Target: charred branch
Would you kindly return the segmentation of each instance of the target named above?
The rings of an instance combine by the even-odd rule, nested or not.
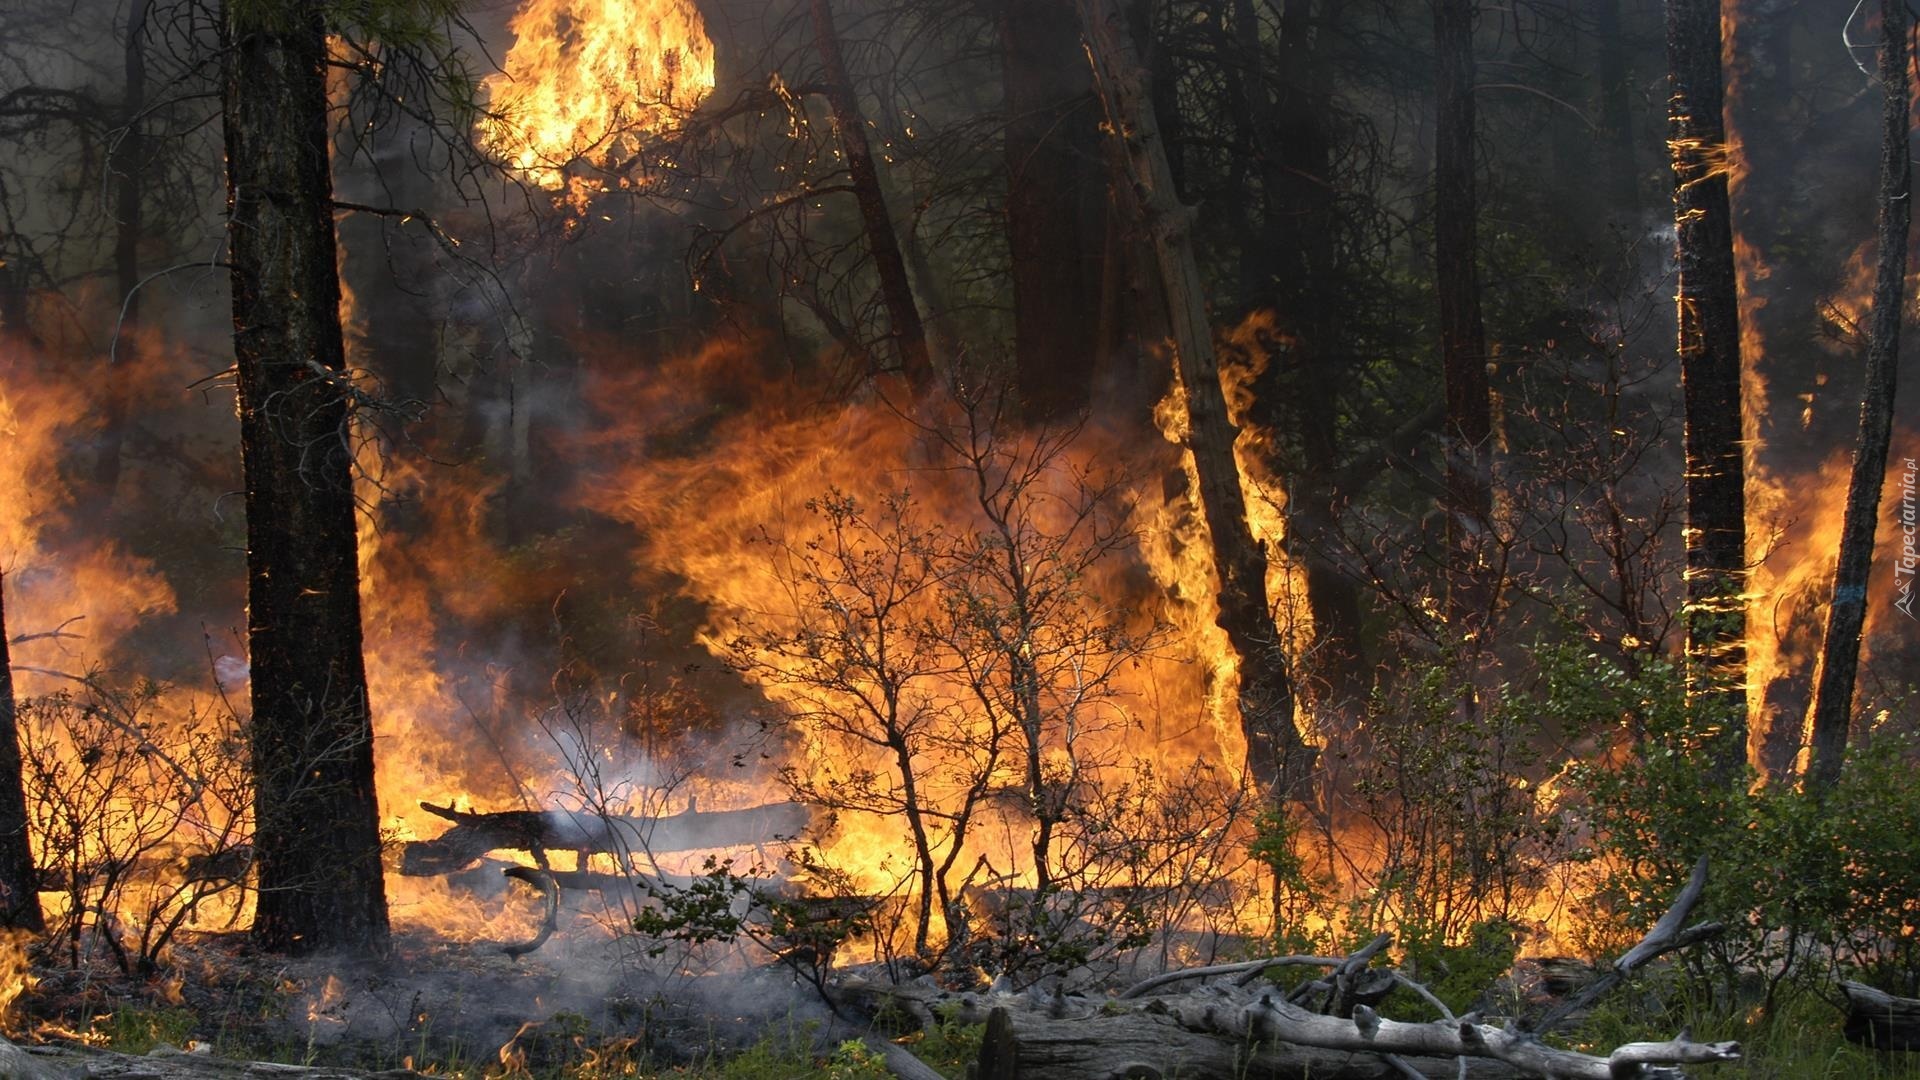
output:
[[[477,813],[423,803],[422,808],[453,823],[454,827],[435,839],[409,842],[403,849],[401,873],[408,876],[429,876],[463,871],[491,851],[525,851],[544,863],[548,851],[571,851],[581,855],[603,854],[621,858],[635,855],[774,843],[797,834],[810,822],[808,808],[796,803],[779,803],[738,810],[701,811],[696,808],[678,814],[655,817],[600,814],[560,810]]]
[[[1648,962],[1660,956],[1716,936],[1725,928],[1717,922],[1705,922],[1682,929],[1704,891],[1707,882],[1708,860],[1703,856],[1695,865],[1688,882],[1672,906],[1657,922],[1644,938],[1619,958],[1611,969],[1539,1018],[1521,1026],[1523,1031],[1546,1032],[1580,1010],[1587,1007],[1623,982]]]
[[[1857,982],[1843,981],[1841,987],[1847,1006],[1845,1034],[1849,1040],[1882,1051],[1920,1051],[1920,1000],[1895,996]]]

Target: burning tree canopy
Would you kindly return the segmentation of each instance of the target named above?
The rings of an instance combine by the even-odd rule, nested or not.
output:
[[[1053,993],[1044,1018],[998,997],[1009,1060],[1033,1063],[1097,1018],[1133,1056],[1157,1024],[1223,1070],[1222,1031],[1257,1030],[1405,1068],[1415,1050],[1587,1076],[1615,1066],[1467,1019],[1476,1008],[1560,1021],[1563,1009],[1510,970],[1518,953],[1716,950],[1687,972],[1736,1004],[1746,987],[1919,991],[1915,664],[1906,618],[1918,458],[1894,395],[1907,131],[1902,50],[1880,72],[1788,47],[1809,25],[1794,7],[1670,3],[1664,25],[1640,11],[1278,0],[943,4],[865,0],[527,0],[523,3],[137,0],[0,16],[0,644],[0,910],[9,923],[48,926],[38,961],[151,975],[245,925],[266,948],[620,963],[623,976],[705,979],[777,962],[847,1010],[880,981]],[[1074,1015],[1071,994],[1157,979],[1260,979],[1269,955],[1328,974],[1287,989],[1179,986],[1160,1007]],[[1622,1067],[1724,1060],[1731,1050],[1661,1034]],[[1893,9],[1855,18],[1850,42],[1905,25]],[[1669,925],[1674,896],[1725,933]],[[1395,55],[1431,57],[1433,80],[1405,80]],[[1822,149],[1784,153],[1775,119]],[[926,985],[887,1008],[932,1009]]]
[[[619,176],[650,137],[676,125],[711,93],[715,85],[714,50],[697,6],[688,0],[532,0],[508,24],[514,40],[499,70],[483,83],[490,115],[480,126],[481,140],[504,157],[510,168],[542,187],[562,187],[575,162],[598,174]]]

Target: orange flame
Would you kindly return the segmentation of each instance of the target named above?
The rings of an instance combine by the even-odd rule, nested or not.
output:
[[[547,188],[566,187],[568,169],[578,161],[596,169],[614,169],[641,151],[646,133],[672,127],[678,117],[698,106],[715,86],[714,51],[698,9],[688,0],[532,0],[509,24],[517,39],[505,58],[503,72],[485,80],[493,113],[479,125],[483,141],[530,181]]]

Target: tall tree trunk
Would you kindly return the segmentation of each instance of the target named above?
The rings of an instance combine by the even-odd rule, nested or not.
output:
[[[1745,763],[1747,724],[1744,590],[1747,582],[1739,315],[1728,188],[1728,151],[1724,127],[1720,0],[1667,0],[1667,41],[1671,83],[1669,126],[1676,233],[1678,353],[1683,387],[1685,428],[1686,542],[1686,648],[1688,697],[1720,735],[1717,766],[1731,781]]]
[[[902,372],[916,392],[924,390],[932,384],[933,372],[924,328],[866,134],[867,125],[847,69],[832,15],[830,0],[811,0],[810,6],[816,46],[822,58],[826,79],[826,94],[839,141],[847,159],[849,177],[858,204]]]
[[[1890,446],[1911,210],[1908,23],[1905,0],[1881,0],[1882,35],[1879,74],[1884,96],[1880,181],[1878,255],[1869,342],[1858,437],[1810,723],[1812,751],[1807,780],[1809,788],[1825,789],[1838,778],[1848,741],[1860,642],[1867,606],[1867,590],[1879,504]]]
[[[1296,727],[1293,676],[1275,625],[1266,588],[1267,555],[1251,533],[1234,448],[1236,432],[1227,415],[1191,233],[1192,210],[1180,203],[1128,23],[1115,0],[1076,0],[1098,88],[1116,141],[1117,186],[1134,193],[1133,214],[1153,247],[1160,285],[1171,320],[1176,366],[1185,391],[1189,424],[1188,445],[1198,473],[1200,505],[1209,530],[1220,587],[1217,620],[1239,660],[1239,704],[1251,772],[1278,795],[1303,799],[1315,752]]]
[[[270,950],[301,953],[330,948],[384,950],[389,932],[380,860],[371,721],[362,654],[351,447],[328,148],[324,0],[291,0],[269,7],[228,8],[223,90],[236,357],[248,539],[248,618],[252,704],[251,741],[256,790],[257,941]]]
[[[1485,623],[1494,598],[1479,568],[1482,540],[1491,520],[1491,415],[1486,343],[1477,266],[1477,216],[1473,35],[1477,12],[1477,0],[1434,0],[1436,70],[1435,227],[1435,284],[1438,298],[1442,364],[1446,405],[1446,574],[1447,616],[1454,634],[1473,635]]]
[[[44,920],[39,901],[37,879],[30,842],[18,734],[16,700],[11,676],[9,639],[5,615],[5,574],[0,572],[0,926],[37,931],[44,930]]]
[[[124,81],[121,134],[112,161],[117,173],[115,208],[115,285],[121,301],[121,314],[110,356],[110,368],[131,369],[139,364],[141,298],[139,294],[140,270],[139,249],[144,227],[143,212],[148,148],[142,130],[146,105],[145,38],[150,0],[132,0],[129,6],[123,59]],[[128,409],[129,379],[119,370],[110,370],[105,381],[106,413],[93,479],[97,497],[104,506],[110,506],[118,486]]]
[[[1103,242],[1106,223],[1106,183],[1099,170],[1098,111],[1071,0],[1002,0],[1000,11],[1007,189],[1006,222],[1014,312],[1014,346],[1019,394],[1026,420],[1045,420],[1067,416],[1087,406],[1099,361]]]
[[[1260,165],[1263,206],[1262,262],[1274,276],[1268,287],[1285,332],[1294,336],[1293,348],[1284,352],[1265,391],[1270,398],[1284,380],[1284,392],[1266,410],[1275,426],[1288,425],[1298,434],[1302,471],[1289,493],[1288,555],[1303,567],[1319,675],[1326,680],[1329,701],[1352,704],[1366,695],[1360,637],[1360,597],[1355,583],[1328,555],[1344,501],[1351,496],[1333,483],[1341,452],[1339,427],[1344,348],[1339,339],[1341,293],[1335,249],[1336,206],[1332,172],[1334,114],[1324,49],[1315,45],[1315,25],[1337,17],[1332,7],[1309,0],[1286,0],[1280,12],[1279,102],[1270,101],[1256,8],[1252,0],[1232,0],[1233,17],[1243,75],[1241,82],[1254,132],[1253,154]]]
[[[1633,136],[1632,115],[1632,84],[1627,58],[1627,43],[1621,23],[1621,0],[1598,0],[1595,10],[1595,36],[1601,134],[1608,149],[1606,153],[1609,197],[1616,211],[1629,221],[1637,218],[1640,208],[1637,144]]]

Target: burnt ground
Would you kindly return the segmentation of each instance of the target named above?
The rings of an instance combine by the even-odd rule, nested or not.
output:
[[[537,953],[515,960],[503,954],[497,942],[454,942],[427,931],[396,931],[390,956],[380,959],[318,956],[296,959],[262,953],[241,932],[195,935],[176,943],[169,968],[148,978],[126,976],[98,963],[75,968],[36,963],[37,984],[16,1003],[8,1027],[21,1043],[108,1045],[142,1055],[155,1047],[211,1044],[221,1056],[371,1070],[455,1068],[499,1063],[504,1050],[531,1069],[566,1064],[613,1045],[632,1058],[660,1066],[686,1064],[739,1051],[775,1033],[826,1045],[864,1031],[834,1018],[811,989],[783,967],[668,956],[648,957],[621,941],[562,934]]]

